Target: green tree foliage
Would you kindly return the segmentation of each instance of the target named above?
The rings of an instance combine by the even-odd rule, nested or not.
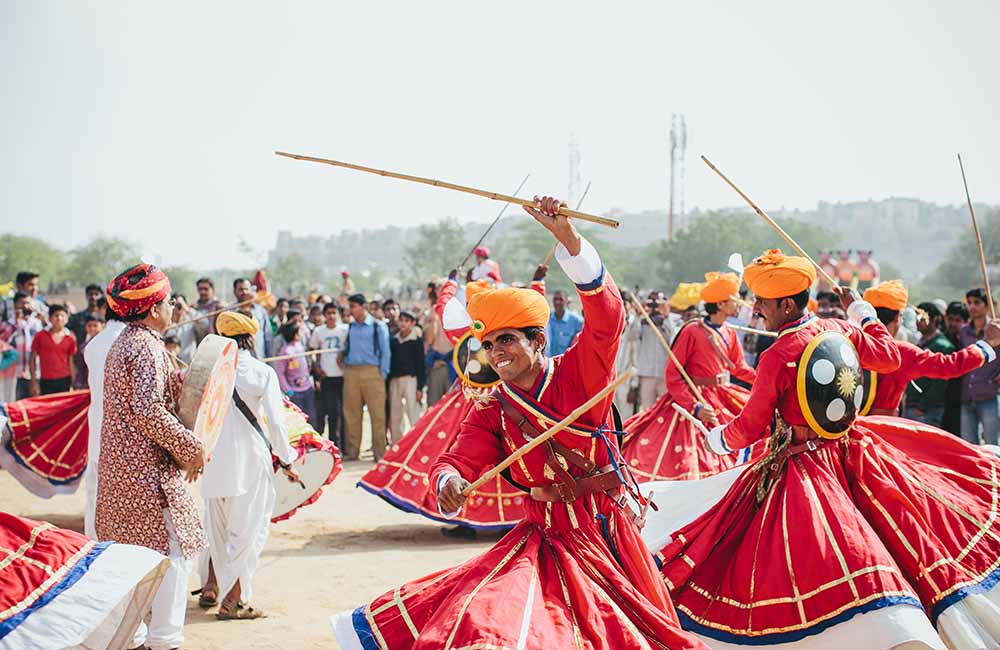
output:
[[[311,289],[314,282],[324,279],[324,271],[317,262],[299,253],[290,253],[275,260],[268,268],[268,275],[269,281],[275,284],[270,290],[277,295],[307,294]]]
[[[112,237],[97,237],[86,244],[70,251],[65,276],[70,283],[81,286],[92,283],[104,286],[116,275],[130,266],[140,261],[139,247],[134,243]]]
[[[172,267],[164,267],[163,270],[170,280],[173,293],[183,294],[189,303],[194,303],[197,299],[196,280],[201,277],[199,273],[185,266],[174,266]]]
[[[940,264],[918,285],[910,289],[913,299],[922,300],[940,297],[948,301],[959,300],[969,288],[982,287],[983,283],[978,248],[970,221],[965,234],[959,239]],[[984,251],[990,273],[991,290],[996,296],[998,277],[995,266],[1000,258],[1000,210],[976,210],[984,247]]]
[[[463,229],[455,217],[447,217],[434,224],[420,225],[412,242],[404,247],[403,259],[408,271],[412,272],[413,278],[424,279],[436,274],[446,273],[460,263],[462,259],[468,251]]]
[[[14,281],[16,274],[22,271],[30,271],[38,273],[43,287],[47,286],[50,282],[62,280],[67,262],[65,253],[40,239],[32,237],[5,234],[0,236],[0,284]]]

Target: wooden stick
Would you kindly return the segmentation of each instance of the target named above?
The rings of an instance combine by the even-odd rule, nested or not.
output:
[[[765,330],[762,330],[745,326],[727,323],[727,326],[736,330],[767,337],[775,338],[778,337],[778,333]]]
[[[807,259],[817,270],[820,275],[832,286],[839,286],[836,280],[829,275],[823,268],[819,266],[805,250],[795,242],[793,238],[759,207],[702,154],[701,159],[721,178],[741,196],[759,216],[763,219],[790,245],[803,257]]]
[[[350,163],[302,155],[276,151],[276,155],[305,161],[321,163],[403,180],[435,186],[484,197],[493,200],[502,201],[528,207],[534,207],[533,201],[443,181],[372,168]],[[575,211],[562,206],[558,211],[565,216],[602,225],[613,228],[618,228],[620,223],[616,220]]]
[[[612,382],[552,427],[513,453],[474,482],[463,490],[462,495],[468,495],[495,478],[504,470],[567,427],[617,389],[621,384],[635,376],[636,370],[633,366],[620,375]]]
[[[991,319],[996,319],[996,314],[989,281],[983,244],[980,232],[970,196],[963,164],[960,153],[958,158],[969,210],[973,226],[978,249],[980,263],[980,267],[983,278],[989,314]]]
[[[559,243],[558,241],[551,247],[542,264],[547,267],[550,262],[555,253],[555,252]],[[591,186],[591,181],[589,181],[575,208],[578,211],[587,195]]]
[[[270,362],[294,358],[319,355],[330,352],[339,352],[338,350],[330,349],[317,349],[298,353],[262,358],[258,360],[262,362]]]
[[[170,325],[167,330],[173,329],[217,315],[245,305],[250,304],[262,299],[266,294],[261,293],[251,299],[231,304],[225,307],[188,319]]]
[[[489,233],[499,221],[511,203],[507,202],[503,206],[493,221],[484,232],[477,242],[476,242],[462,261],[456,268],[462,269],[467,262]],[[512,195],[516,197],[530,177],[530,172],[524,178]]]
[[[630,293],[630,297],[657,336],[668,355],[677,368],[690,389],[697,399],[700,402],[705,406],[709,406],[700,390],[690,377],[681,363],[677,358],[659,328],[651,318],[642,304],[635,295],[635,293]]]

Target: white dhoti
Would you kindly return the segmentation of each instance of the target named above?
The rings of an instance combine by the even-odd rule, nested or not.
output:
[[[145,621],[140,623],[129,647],[134,648],[144,644],[151,650],[168,650],[182,646],[184,639],[183,634],[186,614],[187,584],[192,562],[183,556],[173,522],[168,510],[164,509],[163,513],[167,529],[169,550],[168,564],[164,578],[152,601],[151,610]]]

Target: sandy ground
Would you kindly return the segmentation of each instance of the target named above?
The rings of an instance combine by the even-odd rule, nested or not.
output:
[[[317,502],[299,511],[292,519],[273,525],[254,584],[254,605],[269,613],[267,618],[254,621],[216,621],[215,610],[202,611],[192,596],[188,605],[185,648],[189,650],[284,649],[337,649],[327,618],[335,612],[354,608],[406,581],[461,562],[489,548],[500,536],[496,534],[481,535],[477,541],[453,541],[440,535],[441,524],[398,510],[354,485],[372,465],[371,460],[350,462]],[[0,471],[0,503],[10,512],[82,532],[84,499],[82,486],[76,494],[44,500],[33,496],[6,472]],[[192,574],[190,585],[192,590],[199,586],[197,576]]]

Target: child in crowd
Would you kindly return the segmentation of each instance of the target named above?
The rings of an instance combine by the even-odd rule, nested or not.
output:
[[[66,327],[68,320],[68,313],[65,306],[57,304],[49,307],[50,327],[38,333],[32,341],[30,367],[31,395],[35,396],[70,391],[75,370],[74,356],[77,352],[76,339]]]

